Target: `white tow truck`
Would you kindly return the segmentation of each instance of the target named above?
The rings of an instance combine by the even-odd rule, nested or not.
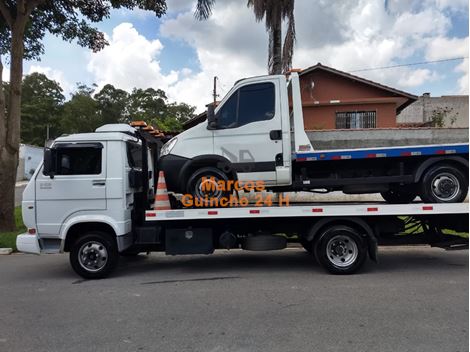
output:
[[[456,236],[458,232],[468,232],[468,203],[431,203],[389,204],[382,202],[348,203],[336,204],[326,203],[261,205],[250,204],[229,207],[207,208],[203,207],[185,208],[173,200],[171,209],[163,210],[153,209],[156,176],[161,171],[160,154],[167,155],[172,143],[163,145],[162,140],[142,128],[118,124],[102,126],[93,133],[74,134],[57,138],[51,147],[45,149],[44,161],[37,169],[23,193],[22,212],[27,233],[17,236],[18,251],[35,254],[69,252],[71,265],[77,274],[90,279],[107,277],[115,268],[121,255],[136,255],[141,252],[160,251],[170,255],[189,254],[211,254],[217,249],[276,250],[285,248],[290,241],[300,243],[329,273],[352,274],[362,267],[367,258],[377,261],[377,244],[424,243],[444,247],[468,247],[468,239]]]

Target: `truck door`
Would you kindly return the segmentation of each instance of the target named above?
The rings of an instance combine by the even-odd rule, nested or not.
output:
[[[54,146],[56,156],[55,174],[53,178],[44,175],[41,168],[36,179],[36,203],[38,232],[42,235],[57,235],[63,222],[71,215],[79,212],[83,213],[106,209],[106,163],[105,142],[88,142],[84,143],[60,143]]]
[[[243,181],[262,180],[269,184],[276,184],[276,165],[282,166],[282,130],[279,98],[279,86],[277,78],[271,81],[253,82],[241,86],[230,95],[216,112],[217,127],[214,131],[214,152],[225,157],[231,161],[237,172],[239,179]]]

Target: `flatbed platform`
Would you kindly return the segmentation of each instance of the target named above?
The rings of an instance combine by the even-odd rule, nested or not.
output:
[[[169,210],[150,210],[146,211],[145,216],[146,221],[166,221],[223,218],[257,218],[264,217],[268,218],[289,217],[360,216],[400,216],[423,215],[450,214],[465,214],[469,212],[469,207],[468,203],[443,203],[431,204],[421,203],[399,204],[391,204],[376,202],[366,202],[362,203],[356,202],[355,203],[343,204],[321,203],[297,204],[289,206],[253,207],[255,206],[245,207],[207,208],[189,208]]]

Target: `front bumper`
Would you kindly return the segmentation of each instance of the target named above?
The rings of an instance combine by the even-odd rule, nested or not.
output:
[[[40,254],[40,250],[39,241],[36,235],[25,234],[21,234],[17,236],[16,242],[16,246],[18,250],[18,251],[26,253],[36,254]]]

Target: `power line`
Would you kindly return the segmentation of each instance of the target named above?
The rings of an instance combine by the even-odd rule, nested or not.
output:
[[[394,68],[401,67],[409,66],[422,65],[427,64],[444,62],[462,60],[467,58],[469,57],[456,57],[458,58],[440,59],[442,60],[427,61],[419,62],[404,64],[400,64],[388,66],[369,68],[360,69],[349,71],[350,72],[359,72],[377,70]]]

